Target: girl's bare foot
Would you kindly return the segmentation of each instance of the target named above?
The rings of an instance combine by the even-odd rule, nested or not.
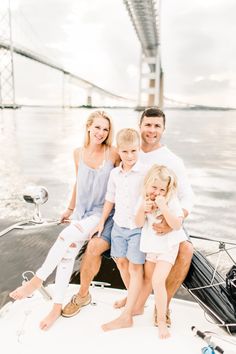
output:
[[[35,276],[29,281],[28,281],[21,286],[17,288],[9,294],[10,297],[16,300],[19,300],[27,297],[31,295],[36,289],[40,288],[42,284],[42,280],[40,279],[36,276]]]
[[[120,300],[115,301],[113,305],[114,308],[118,309],[124,307],[126,305],[127,297],[124,298]]]
[[[121,316],[114,320],[103,325],[102,324],[102,328],[104,331],[108,331],[118,329],[131,327],[133,325],[133,321],[132,316],[125,316],[121,315]]]
[[[48,330],[57,319],[61,316],[62,306],[61,304],[55,304],[53,307],[53,308],[49,313],[40,323],[40,329],[43,330]]]
[[[159,336],[160,339],[165,339],[169,337],[170,337],[170,333],[168,329],[167,324],[164,322],[158,322],[158,326]]]

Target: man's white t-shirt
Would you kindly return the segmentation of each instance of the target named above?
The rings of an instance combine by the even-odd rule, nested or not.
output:
[[[187,210],[189,214],[193,206],[194,196],[188,177],[186,169],[182,160],[170,150],[166,146],[162,146],[155,150],[146,153],[141,150],[140,152],[139,159],[141,163],[151,168],[153,164],[163,165],[172,170],[176,174],[178,187],[177,191],[177,195],[181,205],[182,209]]]

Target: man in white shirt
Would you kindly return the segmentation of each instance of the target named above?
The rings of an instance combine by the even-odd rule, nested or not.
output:
[[[192,209],[194,196],[191,186],[189,182],[186,169],[181,159],[165,146],[161,142],[161,138],[165,129],[165,116],[163,112],[157,108],[152,107],[145,110],[142,114],[140,120],[141,148],[140,158],[142,162],[151,166],[151,165],[155,163],[166,166],[174,171],[177,177],[178,183],[178,195],[185,219]],[[171,271],[167,280],[168,306],[172,298],[184,280],[188,272],[193,254],[193,246],[188,240],[180,243],[179,253],[174,266]],[[144,273],[145,274],[143,287],[135,310],[136,314],[142,313],[146,300],[152,289],[151,281],[152,273],[151,269],[148,268],[148,263],[146,263]],[[162,222],[153,225],[153,229],[158,233],[167,234],[171,229],[164,220]],[[121,307],[125,302],[125,298],[119,302],[115,303],[117,307]],[[169,310],[167,316],[167,324],[170,325]]]
[[[161,110],[155,107],[151,107],[146,109],[142,114],[140,120],[141,148],[140,158],[143,163],[152,165],[153,163],[165,165],[173,170],[177,176],[179,182],[178,195],[183,211],[184,217],[187,217],[191,209],[193,202],[193,194],[182,159],[178,157],[166,147],[162,145],[161,140],[165,127],[165,115]],[[81,270],[81,286],[78,294],[76,294],[73,301],[70,305],[69,310],[66,304],[66,317],[74,316],[78,312],[80,308],[87,303],[82,300],[87,298],[90,284],[93,279],[100,269],[101,261],[101,255],[110,248],[109,237],[108,235],[111,228],[109,224],[110,220],[108,219],[101,237],[93,237],[89,242],[85,253]],[[184,280],[188,272],[193,254],[193,247],[190,242],[185,241],[180,244],[178,256],[167,280],[168,306],[170,301]],[[151,271],[145,266],[145,270],[144,285],[134,312],[138,314],[142,312],[146,300],[151,291]],[[153,225],[154,230],[163,235],[171,230],[163,219],[162,222]],[[125,305],[125,298],[115,304],[116,307],[121,307]],[[122,279],[127,286],[128,280],[125,273],[122,273]],[[169,317],[166,322],[170,322]],[[63,309],[62,315],[65,314]]]

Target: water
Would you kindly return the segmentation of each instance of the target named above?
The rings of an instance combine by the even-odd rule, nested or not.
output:
[[[26,186],[30,184],[38,184],[46,186],[49,191],[49,202],[41,207],[43,215],[53,219],[57,219],[68,203],[74,179],[74,169],[72,155],[73,149],[83,143],[84,123],[90,111],[85,109],[66,110],[54,109],[28,109],[13,110],[0,110],[0,144],[1,148],[0,161],[0,230],[12,222],[31,217],[32,213],[32,205],[23,202],[22,193]],[[196,202],[192,213],[188,218],[186,226],[190,234],[235,240],[236,219],[235,215],[236,205],[236,111],[204,111],[166,110],[167,123],[163,141],[178,155],[184,159],[196,197]],[[11,279],[10,286],[15,286],[16,280],[15,274],[20,268],[24,269],[25,265],[37,267],[44,258],[49,246],[55,238],[57,230],[51,238],[42,241],[38,236],[27,241],[20,240],[24,247],[19,248],[18,239],[13,239],[9,236],[0,239],[1,259],[1,269],[5,269],[0,276],[0,293],[9,291],[2,285],[6,278]],[[138,113],[130,109],[107,109],[113,118],[116,131],[124,127],[138,127]],[[11,264],[4,264],[11,257]]]

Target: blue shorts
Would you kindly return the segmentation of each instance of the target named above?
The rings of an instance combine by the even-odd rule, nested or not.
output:
[[[105,223],[104,228],[100,237],[101,238],[105,241],[110,245],[111,245],[111,232],[113,227],[114,221],[113,222],[114,211],[112,211],[109,216]]]
[[[115,258],[127,258],[131,262],[135,264],[144,264],[145,262],[146,254],[140,251],[140,246],[141,228],[131,229],[119,227],[115,222],[111,234],[111,256]]]
[[[110,248],[111,242],[111,233],[114,222],[113,219],[114,213],[114,209],[113,209],[110,214],[108,218],[105,223],[104,228],[100,237],[101,238],[108,243],[108,244]],[[102,255],[106,257],[107,258],[111,258],[110,251],[110,249],[109,249],[102,254]],[[93,235],[96,237],[97,234]]]

